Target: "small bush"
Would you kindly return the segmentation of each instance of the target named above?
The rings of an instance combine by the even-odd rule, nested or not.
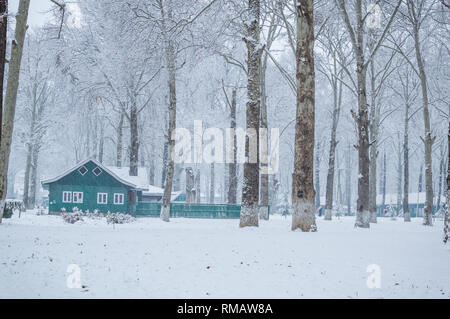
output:
[[[95,211],[91,213],[88,209],[84,214],[85,217],[89,219],[99,220],[105,217],[104,215],[97,210],[93,210]]]
[[[75,222],[83,221],[83,218],[81,213],[63,213],[62,215],[63,219],[66,223],[73,224],[77,223]]]
[[[74,224],[80,221],[83,221],[83,213],[78,210],[78,208],[74,208],[72,213],[66,213],[66,211],[63,207],[62,212],[62,214],[61,215],[65,223]]]
[[[120,213],[112,214],[109,211],[107,215],[106,214],[107,223],[110,224],[126,224],[135,221],[135,218],[129,215]]]

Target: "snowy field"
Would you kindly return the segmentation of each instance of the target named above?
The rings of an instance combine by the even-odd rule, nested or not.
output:
[[[239,229],[237,220],[197,220],[175,219],[168,225],[156,219],[140,219],[129,225],[107,226],[105,220],[90,220],[74,225],[64,224],[62,218],[51,216],[37,216],[31,211],[19,218],[15,216],[0,226],[0,298],[260,298],[450,298],[450,246],[445,247],[442,242],[442,222],[437,220],[434,228],[425,228],[419,219],[410,224],[383,219],[370,230],[353,229],[354,218],[345,218],[331,222],[318,221],[319,232],[307,234],[290,231],[289,220],[274,216],[270,222],[262,222],[260,229]],[[82,288],[68,289],[67,278],[73,275],[68,266],[73,264],[79,265]],[[367,282],[370,275],[373,283],[380,279],[381,288],[369,289]]]

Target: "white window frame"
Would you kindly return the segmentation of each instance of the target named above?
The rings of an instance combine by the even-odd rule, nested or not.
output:
[[[122,193],[114,193],[114,205],[124,205],[124,201],[125,195]]]
[[[107,205],[108,203],[108,193],[97,193],[97,204],[102,205]],[[105,201],[99,199],[103,199],[103,194],[105,197],[104,196],[105,200]]]
[[[82,192],[73,192],[72,199],[73,203],[82,204],[83,204],[84,198],[84,193]],[[77,198],[76,202],[75,199],[75,198]]]
[[[85,166],[83,166],[79,168],[78,171],[80,174],[81,175],[83,176],[87,174],[89,171]],[[84,174],[80,171],[83,167],[85,169],[85,173]]]
[[[92,170],[92,172],[96,177],[100,176],[103,172],[103,170],[99,167],[98,166]],[[95,173],[95,169],[96,170],[99,169],[100,171],[100,173],[98,174]]]
[[[62,198],[62,202],[65,203],[72,203],[72,192],[67,191],[63,191]]]

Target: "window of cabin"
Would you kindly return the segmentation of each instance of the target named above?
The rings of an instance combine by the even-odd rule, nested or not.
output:
[[[107,204],[108,202],[108,194],[106,193],[98,193],[97,196],[97,204]]]
[[[81,204],[83,203],[83,199],[84,195],[83,192],[73,192],[73,203],[77,203]]]
[[[78,172],[83,176],[88,172],[88,170],[85,166],[81,166],[83,167],[79,168]]]
[[[117,205],[123,205],[124,203],[124,194],[116,193],[114,195],[114,204]]]
[[[72,203],[72,192],[65,192],[67,191],[63,192],[63,203]]]
[[[98,177],[103,171],[98,167],[96,167],[93,171],[94,175]]]

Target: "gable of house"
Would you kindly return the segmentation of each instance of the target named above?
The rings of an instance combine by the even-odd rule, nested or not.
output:
[[[106,167],[95,160],[91,159],[83,162],[54,178],[42,182],[45,188],[49,190],[49,213],[59,213],[64,209],[67,211],[72,211],[74,207],[84,211],[88,210],[92,211],[97,210],[104,213],[108,212],[115,213],[125,213],[129,212],[130,198],[134,192],[138,190],[137,186],[128,181],[123,179],[112,172]],[[137,197],[131,200],[137,201]]]

